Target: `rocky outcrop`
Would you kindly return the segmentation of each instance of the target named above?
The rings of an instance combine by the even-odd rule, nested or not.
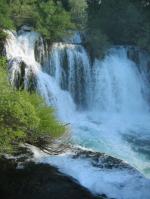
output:
[[[35,43],[34,51],[35,55],[35,60],[43,66],[47,61],[49,57],[49,48],[50,48],[48,44],[44,38],[40,37],[39,38]]]
[[[31,70],[33,69],[28,70],[30,69],[27,70],[28,67],[25,62],[20,59],[22,58],[15,58],[17,59],[13,59],[9,61],[9,67],[10,81],[13,86],[18,89],[24,89],[24,88],[28,90],[28,91],[32,91],[36,89],[36,85],[37,83],[36,78],[33,71]]]
[[[143,65],[144,63],[147,68],[150,68],[150,56],[148,52],[144,50],[134,46],[128,46],[127,49],[127,54],[128,58],[138,65],[139,67],[141,64],[141,67],[145,67]]]
[[[0,178],[1,176],[0,185],[0,191],[1,199],[5,199],[9,198],[14,199],[66,199],[102,199],[102,197],[97,197],[90,194],[87,190],[83,188],[70,178],[59,173],[57,169],[46,164],[36,164],[32,162],[30,162],[26,163],[25,167],[21,169],[16,169],[17,163],[13,160],[6,160],[5,158],[1,158],[3,159],[0,159]]]

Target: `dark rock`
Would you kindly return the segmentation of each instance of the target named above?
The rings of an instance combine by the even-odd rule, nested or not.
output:
[[[109,169],[115,169],[113,168],[122,169],[128,169],[132,170],[132,168],[127,164],[121,160],[110,156],[103,153],[95,152],[91,151],[87,151],[80,149],[75,149],[75,155],[72,157],[75,159],[81,157],[79,158],[85,159],[89,159],[94,167]]]
[[[44,65],[48,62],[49,56],[49,52],[50,48],[49,50],[50,47],[47,41],[43,38],[39,36],[38,40],[35,42],[34,52],[35,56],[35,60],[43,66]]]
[[[140,53],[138,48],[134,47],[129,47],[128,50],[127,54],[129,59],[130,59],[138,65],[139,65],[140,61],[139,53]]]
[[[5,48],[5,44],[7,36],[8,35],[4,32],[2,31],[4,30],[0,29],[0,56],[5,56],[6,53]]]
[[[83,188],[70,178],[65,176],[60,173],[59,173],[57,169],[46,164],[36,164],[32,162],[27,162],[23,169],[16,169],[16,162],[13,160],[6,160],[5,158],[1,158],[0,161],[0,195],[1,199],[8,199],[6,198],[13,199],[56,199],[97,199],[103,198],[91,195],[87,190]]]
[[[150,71],[150,60],[148,63],[148,68]]]
[[[32,72],[32,68],[29,72],[28,70],[28,74],[25,73],[26,68],[28,67],[26,63],[24,61],[23,62],[19,56],[18,58],[10,60],[9,63],[9,67],[10,75],[11,77],[11,69],[15,66],[13,65],[18,65],[19,68],[20,69],[15,71],[15,76],[13,80],[13,86],[17,89],[23,90],[25,88],[29,91],[31,91],[29,92],[35,91],[37,84],[37,80],[35,75],[33,71]]]
[[[19,26],[18,34],[23,34],[25,32],[29,32],[33,31],[33,27],[28,25],[24,25],[20,27]]]

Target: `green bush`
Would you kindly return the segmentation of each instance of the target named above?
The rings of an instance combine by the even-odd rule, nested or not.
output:
[[[0,88],[1,92],[0,99],[0,153],[7,152],[11,152],[13,149],[13,147],[25,142],[37,145],[41,143],[49,143],[46,141],[51,141],[52,139],[62,135],[66,130],[63,124],[59,123],[56,119],[54,115],[54,110],[46,105],[42,98],[35,93],[30,94],[26,91],[18,91],[12,88],[9,84],[7,79],[6,66],[6,62],[5,58],[0,58]]]

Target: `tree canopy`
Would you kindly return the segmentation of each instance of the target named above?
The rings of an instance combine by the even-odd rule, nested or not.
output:
[[[88,18],[87,31],[90,42],[92,39],[92,45],[98,46],[107,46],[109,40],[109,43],[117,45],[136,45],[142,48],[146,49],[150,51],[150,2],[147,0],[92,0],[88,0]],[[106,40],[106,42],[103,41]]]
[[[0,28],[9,28],[7,29],[14,28],[18,28],[23,25],[25,24],[33,26],[35,30],[39,32],[49,40],[53,41],[57,39],[57,40],[61,38],[63,35],[67,33],[68,29],[74,29],[74,25],[72,22],[71,18],[71,14],[64,8],[60,2],[53,0],[44,0],[46,1],[38,0],[10,0],[4,1],[6,0],[0,0]]]

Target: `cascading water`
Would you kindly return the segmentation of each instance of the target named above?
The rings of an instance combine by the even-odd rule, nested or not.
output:
[[[91,69],[89,59],[87,54],[84,48],[80,45],[71,44],[55,43],[52,47],[52,49],[50,57],[49,62],[46,67],[48,73],[53,76],[56,80],[58,84],[63,90],[68,90],[74,100],[78,106],[82,107],[88,104],[88,102],[90,95],[91,94],[90,89],[86,89],[87,87],[90,88],[91,76]]]
[[[9,37],[8,41],[7,39],[6,47],[6,51],[7,57],[10,61],[10,79],[13,86],[19,78],[17,77],[21,75],[21,66],[23,62],[24,64],[24,69],[23,67],[24,73],[23,71],[24,75],[23,78],[25,87],[28,89],[29,84],[30,76],[34,76],[36,79],[37,84],[36,86],[38,91],[45,99],[47,103],[52,105],[56,107],[59,112],[59,116],[63,121],[67,120],[68,121],[70,116],[75,110],[75,106],[72,99],[69,94],[68,92],[61,90],[57,84],[57,80],[53,77],[42,71],[42,67],[41,64],[36,61],[34,51],[35,44],[36,42],[40,37],[37,33],[33,32],[32,33],[28,32],[25,32],[18,36],[17,34],[8,31]],[[63,103],[66,108],[64,109],[62,105]],[[42,52],[44,51],[42,48]]]
[[[96,60],[94,64],[94,75],[95,79],[94,102],[97,105],[93,108],[102,112],[111,112],[128,113],[143,112],[143,109],[146,113],[149,108],[147,103],[144,99],[144,97],[142,94],[142,83],[143,81],[137,67],[135,63],[128,59],[127,54],[127,50],[123,48],[114,49],[110,50],[110,55],[106,56],[106,58],[102,61]]]
[[[41,37],[36,32],[24,32],[19,35],[9,32],[9,37],[6,44],[6,52],[7,56],[10,61],[10,79],[13,86],[17,82],[19,77],[23,75],[22,80],[25,88],[29,88],[31,76],[35,77],[37,91],[43,96],[48,104],[52,105],[56,108],[58,117],[65,122],[70,123],[72,129],[71,136],[72,138],[71,143],[84,148],[98,152],[103,152],[123,160],[139,170],[148,177],[150,176],[150,115],[148,102],[149,96],[148,88],[149,82],[144,72],[139,70],[141,65],[137,66],[133,61],[128,58],[128,49],[121,47],[111,49],[103,60],[95,60],[93,65],[91,64],[87,52],[81,44],[78,34],[77,41],[73,38],[73,43],[69,42],[61,43],[54,43],[49,54],[45,50],[44,44]],[[146,179],[136,171],[128,168],[124,169],[120,168],[105,169],[105,165],[102,169],[94,166],[89,158],[73,158],[71,154],[62,154],[59,156],[43,157],[38,161],[48,162],[60,168],[61,171],[75,178],[84,186],[90,189],[93,193],[100,194],[105,194],[109,197],[113,197],[121,199],[148,199],[150,194],[150,181]],[[35,51],[35,46],[40,39],[38,51],[39,56],[36,60]],[[102,159],[98,159],[97,166]]]

